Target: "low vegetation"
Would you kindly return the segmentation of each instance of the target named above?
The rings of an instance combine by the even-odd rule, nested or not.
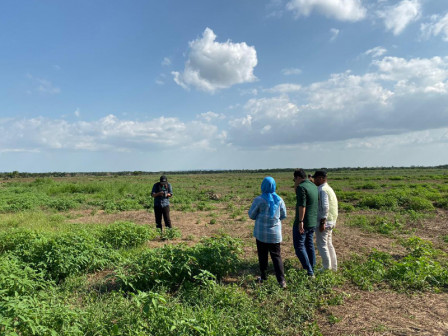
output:
[[[319,335],[323,335],[318,314],[324,314],[329,324],[341,323],[341,318],[332,314],[329,307],[343,305],[351,287],[364,291],[391,291],[419,295],[448,293],[448,227],[442,227],[434,237],[421,235],[437,221],[437,216],[447,216],[448,174],[444,169],[379,169],[375,170],[331,170],[331,183],[340,201],[340,225],[365,233],[372,240],[388,239],[391,249],[367,248],[341,258],[340,272],[319,272],[314,280],[307,277],[294,256],[286,255],[284,259],[288,289],[280,289],[273,275],[262,286],[255,281],[258,265],[255,256],[246,252],[253,247],[252,222],[246,222],[247,211],[253,198],[259,194],[261,180],[268,172],[232,172],[208,174],[183,174],[169,175],[175,191],[171,211],[195,218],[191,225],[215,227],[218,233],[208,236],[198,236],[196,232],[184,232],[179,228],[156,230],[154,226],[142,225],[131,220],[76,222],[77,218],[101,218],[98,214],[124,217],[128,213],[147,213],[152,216],[151,186],[158,178],[154,175],[135,174],[131,176],[31,177],[7,176],[0,185],[0,335]],[[290,220],[283,223],[287,231],[296,208],[290,172],[274,171],[269,173],[277,180],[278,193],[286,202]],[[235,230],[247,230],[247,235],[236,235]],[[284,245],[293,243],[286,238]]]

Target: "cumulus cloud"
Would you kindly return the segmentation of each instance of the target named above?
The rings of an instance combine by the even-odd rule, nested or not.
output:
[[[309,16],[314,11],[315,11],[327,17],[333,18],[342,21],[358,21],[364,19],[366,15],[366,9],[362,4],[360,0],[292,0],[287,3],[286,8],[294,13],[296,17],[305,16]]]
[[[193,121],[189,123],[185,123],[176,118],[168,118],[162,117],[145,122],[122,120],[113,115],[109,115],[93,122],[80,121],[72,123],[64,120],[54,120],[42,117],[27,119],[8,119],[0,120],[0,131],[2,135],[2,141],[0,145],[0,152],[17,151],[33,151],[54,149],[100,151],[128,151],[135,150],[150,151],[159,149],[180,148],[194,148],[211,149],[211,142],[220,140],[222,135],[218,133],[217,126],[199,121]]]
[[[393,139],[406,134],[438,129],[448,126],[448,57],[418,58],[404,58],[387,56],[372,59],[369,73],[356,74],[350,71],[333,74],[326,80],[301,86],[295,83],[285,83],[260,92],[256,98],[248,99],[245,104],[233,106],[232,113],[226,116],[213,111],[198,114],[193,121],[185,122],[177,118],[162,117],[147,121],[122,120],[113,115],[89,122],[83,121],[70,122],[45,118],[19,119],[12,118],[0,119],[0,152],[34,151],[42,150],[127,151],[137,150],[142,151],[195,148],[201,150],[221,150],[225,147],[249,149],[284,148],[307,144],[318,144],[353,140],[353,144],[364,141],[365,146],[375,146],[381,142],[364,139],[387,136]],[[447,137],[435,137],[434,142],[439,142]],[[411,143],[410,137],[406,142]]]
[[[314,143],[390,135],[397,135],[430,129],[435,129],[448,124],[448,58],[435,57],[430,59],[408,59],[393,57],[372,60],[372,67],[375,71],[359,75],[354,74],[349,71],[332,75],[326,81],[316,82],[288,95],[283,94],[279,97],[252,99],[246,104],[243,115],[229,121],[228,142],[243,147],[258,147],[278,145],[296,145],[303,142]],[[268,133],[272,138],[267,138]]]
[[[436,15],[431,16],[430,21],[429,23],[423,23],[421,26],[421,30],[423,34],[427,39],[431,36],[437,36],[441,35],[441,36],[443,40],[448,42],[448,14],[447,12],[444,16]]]
[[[422,8],[419,0],[403,0],[395,6],[389,6],[384,9],[377,12],[378,16],[384,20],[385,27],[387,31],[392,31],[394,35],[398,35],[402,33],[407,26],[411,23],[419,19],[421,15]]]
[[[258,147],[271,146],[281,144],[296,143],[294,139],[296,135],[292,130],[297,122],[297,117],[300,113],[298,106],[292,102],[287,96],[279,96],[281,97],[254,99],[250,99],[244,107],[245,115],[239,118],[235,118],[229,121],[229,127],[227,141],[235,145],[245,147]]]
[[[255,47],[249,46],[244,42],[240,43],[234,43],[229,40],[223,43],[216,42],[216,36],[210,28],[206,28],[202,37],[189,43],[188,59],[183,72],[172,72],[175,82],[179,85],[185,88],[194,87],[200,90],[212,93],[217,90],[227,88],[237,84],[255,81],[257,79],[253,73],[254,69],[257,64],[257,57]]]
[[[422,59],[418,58],[407,60],[403,58],[393,57],[386,57],[381,60],[374,60],[373,64],[377,66],[379,71],[379,79],[386,80],[395,83],[395,92],[403,94],[426,93],[431,93],[448,94],[448,57],[435,57],[428,59]]]

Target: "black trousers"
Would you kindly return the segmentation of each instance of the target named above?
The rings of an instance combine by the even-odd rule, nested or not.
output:
[[[281,252],[280,243],[266,243],[256,240],[259,263],[261,275],[261,278],[266,281],[267,277],[266,273],[268,266],[268,253],[270,253],[272,259],[277,280],[280,283],[285,281],[283,264],[281,256]]]
[[[164,221],[166,227],[171,228],[170,210],[169,206],[164,207],[160,207],[156,206],[154,209],[156,225],[156,228],[162,229],[162,216]]]

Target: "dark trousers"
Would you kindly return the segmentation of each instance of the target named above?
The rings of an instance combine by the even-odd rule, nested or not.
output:
[[[281,252],[280,243],[266,243],[256,240],[258,256],[261,275],[261,278],[266,281],[267,277],[266,273],[268,266],[268,253],[270,253],[273,263],[276,276],[279,283],[285,281],[283,264],[281,256]]]
[[[171,228],[170,211],[170,210],[169,206],[164,207],[160,207],[156,206],[154,209],[156,225],[156,228],[161,229],[162,229],[162,215],[166,227]]]
[[[293,225],[293,243],[295,252],[301,263],[303,268],[307,271],[308,275],[313,275],[314,273],[313,267],[314,269],[316,262],[316,260],[313,239],[315,228],[311,228],[305,229],[305,231],[302,235],[299,231],[298,225]]]

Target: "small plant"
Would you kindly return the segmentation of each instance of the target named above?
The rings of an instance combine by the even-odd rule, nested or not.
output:
[[[177,228],[166,228],[163,231],[159,229],[161,238],[163,240],[170,240],[177,239],[182,237],[181,231]]]
[[[349,213],[355,211],[355,207],[351,204],[343,202],[339,202],[338,206],[340,211]]]

